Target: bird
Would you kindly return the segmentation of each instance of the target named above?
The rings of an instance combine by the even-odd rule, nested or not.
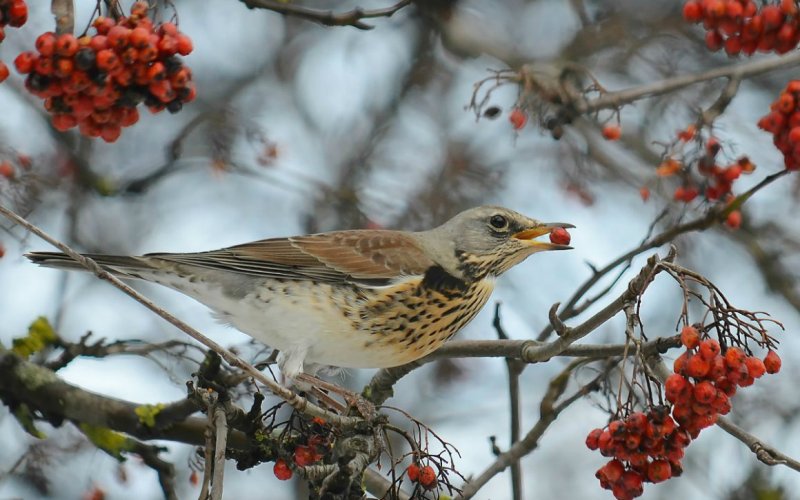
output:
[[[572,249],[567,245],[535,240],[556,228],[574,228],[569,223],[544,223],[500,206],[482,206],[465,210],[436,228],[415,232],[380,229],[341,230],[300,236],[265,239],[211,251],[192,253],[151,253],[140,256],[85,254],[110,273],[122,279],[142,280],[163,285],[189,296],[211,309],[217,318],[279,352],[277,362],[284,377],[291,379],[304,373],[312,375],[324,367],[353,368],[388,368],[408,363],[433,352],[471,321],[488,301],[497,277],[536,252]],[[55,252],[33,252],[25,255],[33,262],[42,266],[73,270],[86,270],[66,254]]]

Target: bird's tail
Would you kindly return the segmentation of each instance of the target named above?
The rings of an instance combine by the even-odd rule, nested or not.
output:
[[[154,266],[149,262],[147,258],[140,257],[94,254],[82,254],[98,263],[104,269],[119,277],[128,278],[140,278],[139,273],[141,271],[153,270]],[[56,252],[32,252],[24,255],[34,263],[42,266],[70,270],[77,270],[88,271],[85,267],[64,253]]]

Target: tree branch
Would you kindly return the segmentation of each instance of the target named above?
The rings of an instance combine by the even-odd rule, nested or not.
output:
[[[411,4],[411,0],[402,0],[391,6],[380,9],[365,10],[359,7],[350,11],[338,13],[313,9],[286,2],[267,0],[240,0],[248,7],[270,10],[287,16],[296,17],[326,26],[351,26],[364,30],[370,30],[375,27],[361,21],[365,19],[369,19],[392,16],[398,11]]]
[[[787,69],[800,64],[800,52],[795,51],[787,55],[762,59],[751,60],[740,63],[717,68],[701,73],[682,75],[618,91],[605,93],[596,99],[579,101],[573,104],[578,114],[587,114],[603,109],[618,109],[621,105],[645,98],[654,97],[670,93],[695,84],[720,78],[733,78],[739,80],[781,69]]]

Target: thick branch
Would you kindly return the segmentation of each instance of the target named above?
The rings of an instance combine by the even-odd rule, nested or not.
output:
[[[202,418],[187,418],[164,427],[157,426],[149,427],[143,425],[136,411],[141,405],[94,393],[65,382],[49,369],[27,361],[10,351],[0,349],[0,398],[7,404],[26,403],[30,409],[39,411],[56,424],[64,420],[69,420],[126,433],[144,440],[161,439],[176,441],[196,445],[203,445],[206,420]],[[231,445],[242,448],[248,443],[245,436],[242,432],[233,432],[230,437]]]

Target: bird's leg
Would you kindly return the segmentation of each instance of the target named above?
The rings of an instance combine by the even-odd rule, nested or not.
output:
[[[328,382],[306,373],[300,373],[295,376],[296,380],[303,382],[319,390],[322,389],[341,396],[349,407],[353,407],[365,418],[369,420],[373,418],[376,414],[375,406],[358,394],[332,383]]]

